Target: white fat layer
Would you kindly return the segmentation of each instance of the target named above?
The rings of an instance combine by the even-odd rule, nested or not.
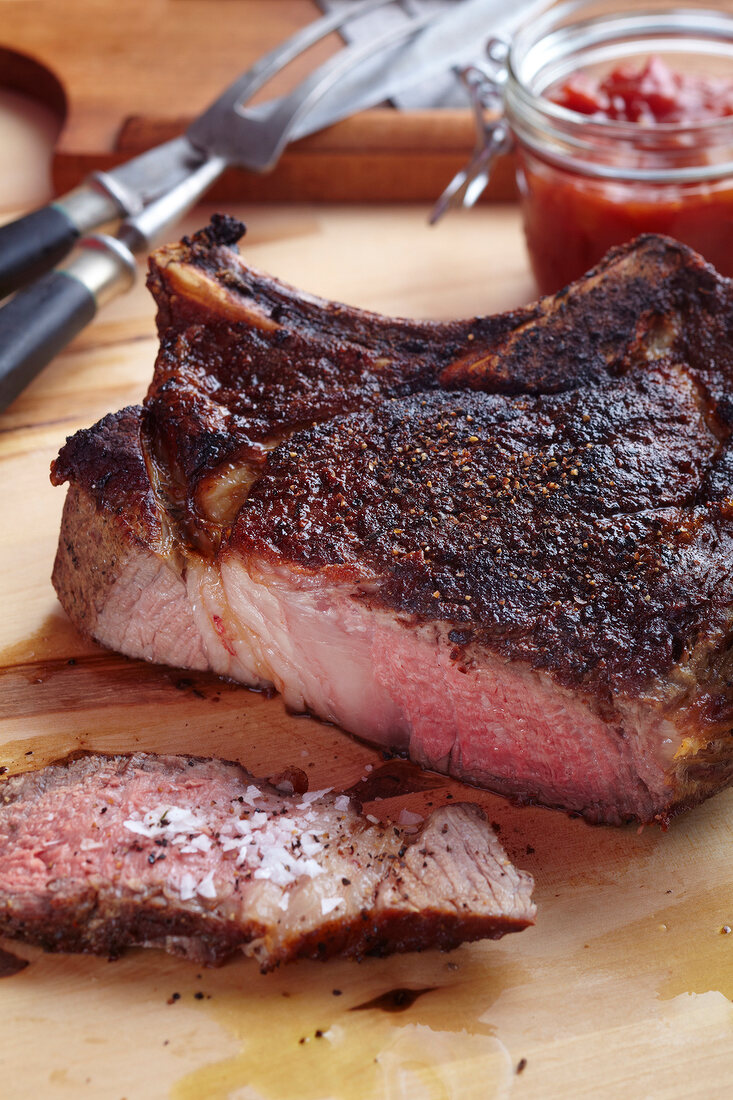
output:
[[[217,582],[231,621],[235,623],[239,639],[232,645],[239,663],[239,678],[251,684],[253,677],[273,683],[293,710],[313,709],[324,719],[337,720],[352,732],[368,734],[372,740],[407,747],[409,732],[400,703],[393,700],[376,675],[374,615],[353,599],[354,584],[324,585],[301,576],[294,585],[291,571],[272,569],[260,561],[250,573],[235,553],[228,553],[222,558]]]

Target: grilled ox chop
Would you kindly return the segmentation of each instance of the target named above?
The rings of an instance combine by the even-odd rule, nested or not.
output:
[[[159,946],[202,962],[218,963],[240,947],[258,960],[263,971],[297,957],[361,956],[434,947],[451,948],[471,939],[497,938],[533,923],[532,877],[513,868],[477,806],[459,803],[435,811],[424,823],[405,828],[366,821],[347,796],[320,791],[285,794],[231,762],[139,753],[131,756],[87,756],[7,779],[0,784],[0,931],[53,950],[82,951],[115,955],[128,945]]]
[[[62,602],[79,628],[128,655],[225,674],[250,685],[275,684],[293,709],[306,709],[374,742],[405,752],[421,764],[515,797],[578,812],[594,822],[665,821],[729,783],[732,775],[733,475],[733,293],[730,285],[685,246],[652,235],[610,253],[597,269],[561,293],[515,313],[446,324],[391,320],[307,296],[246,267],[231,246],[242,228],[222,218],[208,230],[152,256],[149,283],[159,305],[160,351],[146,404],[107,417],[68,441],[53,469],[55,482],[70,481],[54,578]]]

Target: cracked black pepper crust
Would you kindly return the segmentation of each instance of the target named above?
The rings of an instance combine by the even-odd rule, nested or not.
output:
[[[394,319],[316,298],[246,266],[217,231],[209,229],[152,255],[148,283],[158,305],[157,323],[161,342],[154,375],[146,400],[155,451],[184,485],[191,508],[199,478],[225,460],[244,453],[249,461],[260,444],[320,420],[377,404],[386,398],[437,387],[439,372],[469,350],[475,340],[483,347],[494,345],[521,322],[536,314],[537,306],[502,315],[441,323]]]

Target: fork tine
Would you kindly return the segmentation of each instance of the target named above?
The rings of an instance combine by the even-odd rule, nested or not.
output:
[[[242,163],[252,170],[267,171],[274,163],[290,139],[301,118],[347,74],[371,58],[381,60],[385,52],[409,38],[436,20],[434,11],[406,17],[405,21],[367,42],[347,46],[331,57],[309,75],[288,95],[252,110],[251,115],[236,104],[225,105],[222,98],[188,130],[188,135],[195,144],[199,141],[211,152],[231,158],[233,163]],[[222,111],[235,107],[227,119],[226,132],[222,134]],[[241,150],[247,150],[246,160],[242,155]],[[356,4],[352,10],[352,19],[357,9]],[[239,157],[232,152],[233,148],[238,151]]]
[[[306,78],[288,95],[279,100],[270,117],[283,122],[291,115],[293,123],[297,115],[308,108],[315,99],[320,98],[343,74],[356,67],[363,61],[413,35],[425,26],[435,20],[435,13],[428,11],[416,16],[406,14],[405,22],[391,28],[367,42],[354,44],[342,50],[327,60]]]
[[[332,32],[360,16],[395,2],[395,0],[357,0],[346,9],[334,11],[306,25],[255,62],[253,66],[232,83],[198,121],[203,121],[212,110],[245,103],[275,75],[301,54]]]
[[[448,210],[463,205],[463,199],[468,183],[473,164],[473,159],[468,165],[457,172],[441,194],[435,204],[428,219],[430,225],[435,225]]]
[[[243,74],[187,131],[188,140],[203,154],[225,158],[227,163],[263,173],[271,169],[289,141],[306,135],[390,97],[418,79],[426,79],[441,67],[464,62],[484,31],[487,12],[502,7],[504,0],[456,0],[456,12],[449,9],[439,16],[433,9],[411,16],[405,9],[405,0],[365,0],[370,9],[356,3],[348,10],[350,18],[386,3],[398,4],[406,19],[368,41],[345,47],[317,68],[286,96],[245,110],[240,104],[245,89],[253,85],[252,73]]]

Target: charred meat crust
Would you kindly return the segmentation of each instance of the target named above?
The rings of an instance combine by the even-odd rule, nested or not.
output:
[[[159,524],[152,522],[147,535],[140,523],[129,523],[123,513],[102,508],[94,494],[74,483],[69,488],[63,510],[60,535],[51,579],[71,620],[80,632],[111,648],[120,648],[119,623],[124,623],[124,647],[126,653],[142,659],[200,669],[208,668],[188,598],[182,564],[176,546],[161,538]],[[133,506],[140,498],[130,493],[129,502]]]
[[[69,488],[65,501],[57,550],[52,575],[52,582],[57,591],[63,594],[65,610],[76,627],[84,633],[96,637],[97,621],[107,602],[111,589],[116,583],[131,552],[129,531],[100,509],[94,496],[74,483]],[[92,576],[88,577],[82,563],[93,559],[99,563]]]
[[[130,407],[105,417],[92,429],[85,429],[70,437],[52,466],[52,482],[57,485],[68,479],[71,483],[66,497],[52,579],[57,592],[62,593],[65,609],[78,629],[103,642],[107,641],[100,620],[115,588],[128,563],[134,564],[136,559],[167,563],[171,586],[182,586],[178,576],[180,565],[176,547],[168,537],[169,522],[155,491],[144,445],[144,411],[139,407]],[[90,560],[95,563],[91,573],[85,566]]]
[[[491,393],[538,394],[591,387],[651,354],[685,362],[707,396],[711,412],[727,433],[733,410],[726,380],[733,375],[731,288],[690,250],[666,239],[650,236],[611,252],[589,277],[553,298],[514,313],[443,324],[396,321],[306,295],[245,266],[233,250],[202,235],[158,251],[151,259],[149,283],[158,304],[161,348],[146,403],[144,434],[168,474],[177,482],[181,505],[201,522],[196,492],[202,478],[226,461],[240,456],[261,470],[268,449],[281,439],[316,422],[374,407],[389,399],[440,388],[477,388]],[[56,481],[72,477],[96,492],[94,470],[85,459],[86,432],[57,460]],[[231,318],[221,307],[230,298]],[[292,313],[282,313],[286,300]]]
[[[216,240],[212,245],[207,229],[191,238],[159,249],[151,256],[148,282],[159,309],[158,334],[185,329],[192,320],[231,320],[259,326],[265,331],[282,330],[277,342],[301,334],[340,354],[348,344],[407,364],[413,371],[415,359],[434,370],[449,363],[476,341],[479,346],[492,345],[513,330],[516,325],[540,314],[535,305],[504,314],[444,322],[420,321],[385,316],[314,296],[244,264],[236,251]]]
[[[0,927],[4,936],[34,945],[50,953],[84,953],[117,959],[131,946],[156,947],[204,966],[220,966],[255,940],[262,939],[265,929],[255,922],[234,928],[230,921],[181,912],[161,912],[159,906],[148,908],[136,901],[102,898],[96,890],[72,890],[66,894],[61,890],[48,897],[30,920],[7,909],[0,894]],[[463,944],[485,939],[497,940],[510,933],[523,931],[532,921],[509,917],[464,917],[457,919],[438,910],[413,913],[383,911],[376,920],[366,912],[348,921],[328,921],[319,929],[278,945],[260,968],[264,973],[296,959],[325,960],[336,957],[358,960],[426,950],[452,951]]]
[[[99,507],[117,515],[134,530],[136,524],[146,540],[160,534],[159,507],[156,500],[142,444],[144,412],[140,406],[134,406],[106,416],[90,429],[82,429],[69,438],[51,468],[51,480],[56,486],[71,480],[92,494]]]
[[[148,284],[157,302],[160,349],[146,403],[157,457],[179,482],[182,501],[194,523],[201,520],[196,498],[200,479],[226,460],[240,459],[258,464],[262,448],[315,421],[376,405],[386,398],[435,388],[441,369],[469,350],[474,341],[484,346],[496,345],[517,323],[530,317],[533,310],[442,324],[388,318],[307,295],[245,265],[231,248],[210,242],[206,235],[158,251],[151,259]]]
[[[470,353],[444,368],[439,381],[444,387],[512,393],[549,393],[594,385],[610,375],[618,376],[631,366],[668,353],[689,363],[708,381],[717,377],[717,384],[709,388],[721,396],[720,381],[730,377],[733,366],[729,337],[733,310],[730,284],[692,250],[671,239],[649,234],[609,251],[602,261],[582,279],[539,303],[535,314],[513,326],[513,331],[496,348],[472,347]]]
[[[129,756],[76,755],[35,772],[12,776],[0,784],[0,847],[4,852],[0,877],[0,932],[54,951],[85,952],[115,956],[131,945],[157,946],[208,965],[218,965],[239,948],[255,954],[264,971],[294,958],[354,957],[436,947],[447,950],[474,939],[495,938],[526,927],[533,920],[530,877],[511,868],[478,807],[455,806],[439,811],[412,837],[395,827],[369,826],[351,810],[345,810],[354,870],[366,859],[380,868],[365,890],[355,881],[357,900],[344,914],[287,923],[286,908],[265,904],[260,916],[243,880],[251,880],[251,868],[198,855],[199,870],[216,868],[218,896],[176,896],[175,877],[192,866],[190,857],[166,840],[152,842],[124,829],[125,815],[139,816],[140,787],[158,802],[190,806],[205,819],[216,804],[233,806],[241,817],[258,813],[246,803],[257,782],[257,800],[264,796],[273,816],[294,813],[303,794],[282,795],[234,762],[137,753]],[[495,899],[491,894],[475,903],[475,885],[460,885],[461,860],[477,858],[476,873],[502,876]],[[416,860],[434,874],[439,887],[429,902],[423,892],[412,902],[409,892]],[[454,821],[468,813],[470,839],[459,856]],[[198,827],[213,830],[235,820],[223,810]],[[338,858],[321,847],[322,878],[335,874],[330,864]],[[326,822],[333,845],[346,843],[333,832],[333,815]],[[343,892],[342,865],[342,858],[334,880]],[[456,895],[448,897],[453,863]]]

